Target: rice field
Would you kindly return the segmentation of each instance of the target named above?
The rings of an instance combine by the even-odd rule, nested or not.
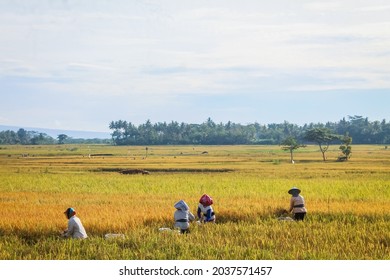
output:
[[[219,260],[239,259],[246,260],[266,259],[277,260],[390,260],[390,151],[381,146],[354,144],[352,158],[346,162],[335,162],[339,153],[338,146],[331,147],[327,153],[328,160],[324,162],[317,146],[308,146],[294,152],[295,165],[290,163],[290,154],[277,146],[151,146],[147,147],[92,145],[54,145],[50,146],[0,146],[0,260],[123,260],[178,260]],[[173,231],[160,232],[158,228],[173,227],[174,203],[183,198],[195,214],[199,198],[205,192],[213,197],[217,223],[203,225],[191,224],[191,234],[181,235]],[[287,192],[293,186],[299,186],[305,199],[308,212],[304,222],[277,221],[280,209],[288,209],[290,196]],[[74,207],[89,236],[86,240],[61,239],[60,234],[66,227],[67,221],[63,213],[67,207]],[[140,169],[150,171],[149,175],[125,175],[118,172],[126,169]],[[104,239],[106,233],[121,233],[126,237],[118,239]]]

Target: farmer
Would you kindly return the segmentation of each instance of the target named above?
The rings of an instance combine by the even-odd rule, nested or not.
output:
[[[189,222],[194,220],[195,216],[189,211],[189,208],[185,201],[181,200],[174,204],[174,206],[176,210],[174,214],[174,218],[175,222],[174,227],[180,229],[181,234],[188,233],[189,233]]]
[[[200,221],[205,223],[208,222],[215,222],[216,219],[215,214],[211,205],[213,204],[213,199],[209,196],[206,194],[204,194],[200,199],[197,211],[197,215]]]
[[[66,238],[84,239],[88,237],[85,230],[80,220],[76,215],[76,211],[72,208],[68,208],[64,213],[66,216],[68,220],[68,229],[63,232],[62,236]]]
[[[290,207],[288,211],[290,213],[291,211],[294,215],[294,220],[301,221],[303,221],[305,217],[307,211],[305,207],[305,202],[303,196],[300,195],[301,190],[296,187],[293,187],[287,192],[292,195],[290,202]]]

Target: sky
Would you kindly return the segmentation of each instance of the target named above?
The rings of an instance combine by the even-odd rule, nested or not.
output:
[[[216,0],[212,1],[172,0],[0,0],[0,124],[6,125],[106,132],[111,121],[125,120],[137,125],[149,120],[153,123],[168,122],[203,123],[209,118],[217,123],[230,121],[243,124],[256,123],[264,124],[288,122],[298,124],[337,121],[355,115],[367,117],[371,120],[390,120],[390,2],[386,0],[329,0],[325,1],[285,0]]]

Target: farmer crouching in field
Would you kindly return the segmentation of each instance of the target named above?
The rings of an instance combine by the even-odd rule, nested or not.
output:
[[[290,202],[290,207],[288,211],[290,213],[291,211],[294,215],[294,220],[301,221],[303,221],[305,217],[307,211],[305,207],[305,202],[303,196],[300,195],[301,190],[295,187],[293,187],[287,192],[292,195]]]
[[[189,233],[189,222],[194,220],[195,216],[189,211],[189,208],[185,201],[181,200],[176,203],[175,203],[174,207],[176,208],[174,215],[175,224],[174,225],[175,228],[179,228],[181,233],[183,234],[185,233]]]
[[[203,223],[210,222],[215,222],[216,219],[215,214],[212,207],[211,206],[213,203],[213,199],[209,196],[206,194],[204,194],[200,199],[197,211],[197,215],[199,219],[200,222],[205,222]]]
[[[68,222],[68,226],[67,230],[64,231],[62,235],[64,238],[68,238],[83,239],[87,238],[87,235],[85,230],[80,220],[76,215],[76,211],[72,208],[68,208],[64,213],[69,221]]]

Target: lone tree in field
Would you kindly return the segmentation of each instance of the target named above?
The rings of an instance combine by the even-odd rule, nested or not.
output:
[[[69,137],[65,134],[59,134],[57,137],[59,145],[60,144],[64,144],[66,139]]]
[[[326,157],[325,154],[328,149],[331,142],[340,138],[340,136],[332,133],[328,128],[313,128],[308,130],[307,130],[304,137],[307,141],[317,143],[322,153],[323,159],[323,161],[326,161]]]
[[[299,144],[295,138],[293,137],[289,137],[282,141],[280,145],[283,145],[282,150],[290,151],[291,161],[291,163],[294,163],[293,156],[293,151],[301,147],[305,147],[305,145]]]
[[[352,141],[352,137],[346,135],[340,138],[341,142],[342,140],[342,144],[339,148],[344,156],[338,158],[339,161],[343,161],[343,160],[347,161],[350,157],[352,153],[352,149],[351,145]]]

